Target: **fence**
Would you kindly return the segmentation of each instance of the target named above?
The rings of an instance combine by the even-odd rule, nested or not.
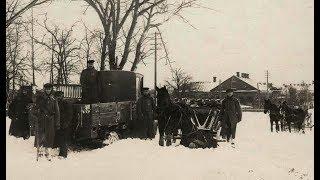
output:
[[[82,90],[81,91],[81,86],[76,84],[65,84],[61,85],[55,84],[53,86],[55,91],[62,91],[64,93],[64,97],[67,98],[74,98],[79,99],[81,98],[81,94]]]

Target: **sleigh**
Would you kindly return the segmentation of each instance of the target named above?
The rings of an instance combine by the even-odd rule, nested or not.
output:
[[[221,125],[221,123],[219,120],[220,110],[211,108],[203,107],[197,107],[192,109],[193,113],[193,116],[191,117],[191,121],[197,128],[198,129],[203,130],[207,130],[212,131],[216,134]]]
[[[197,129],[198,130],[210,132],[214,137],[212,138],[217,139],[219,135],[220,137],[219,131],[221,126],[220,115],[220,111],[219,109],[205,106],[199,107],[191,107],[191,111],[192,115],[190,119],[192,123]],[[176,139],[181,139],[181,134],[178,134],[178,136],[176,136]]]

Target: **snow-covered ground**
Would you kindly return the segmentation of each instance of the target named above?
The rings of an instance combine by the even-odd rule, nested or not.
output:
[[[70,152],[67,160],[59,160],[55,156],[51,162],[41,159],[37,163],[36,158],[36,150],[33,146],[33,137],[25,141],[7,135],[6,152],[7,180],[18,180],[22,179],[43,180],[107,180],[151,180],[155,179],[168,180],[246,180],[259,180],[314,179],[314,135],[313,131],[306,130],[306,134],[290,133],[285,132],[277,133],[270,133],[269,116],[259,112],[243,112],[243,119],[239,124],[237,130],[237,146],[234,150],[229,143],[220,143],[218,148],[214,149],[189,149],[182,146],[160,147],[157,140],[147,140],[127,139],[119,141],[109,146],[103,148],[90,151],[78,152]],[[10,123],[10,119],[6,119],[7,134]]]

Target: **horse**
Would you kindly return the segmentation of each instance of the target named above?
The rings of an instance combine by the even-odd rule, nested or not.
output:
[[[285,101],[281,104],[280,109],[280,110],[284,115],[285,121],[286,121],[289,128],[289,132],[291,132],[291,124],[293,124],[295,129],[296,128],[299,132],[301,129],[304,134],[304,122],[306,117],[308,113],[307,111],[300,108],[295,109],[288,106],[286,102]]]
[[[169,146],[173,143],[170,141],[174,140],[174,135],[175,137],[178,133],[178,129],[180,129],[181,121],[184,119],[188,119],[189,114],[186,106],[182,103],[173,103],[167,90],[165,86],[161,88],[156,87],[157,95],[156,97],[157,101],[157,111],[156,109],[158,120],[158,125],[160,138],[159,139],[159,144],[160,146],[164,146],[164,141],[166,141],[166,146]]]
[[[193,112],[189,106],[183,103],[173,103],[167,90],[165,86],[161,88],[156,87],[157,94],[156,99],[157,97],[157,112],[159,132],[160,137],[159,138],[159,145],[164,147],[164,141],[166,141],[166,146],[170,146],[174,137],[178,134],[178,130],[181,130],[181,139],[180,144],[184,146],[189,147],[193,143],[202,142],[206,142],[199,145],[199,146],[204,147],[216,147],[217,143],[213,141],[210,137],[212,138],[209,131],[199,130],[197,125],[192,121],[194,116]]]
[[[271,132],[273,132],[273,125],[275,122],[276,128],[276,132],[280,131],[279,130],[279,121],[281,126],[281,131],[285,130],[284,129],[284,124],[282,120],[282,116],[280,112],[280,108],[275,104],[272,103],[270,99],[265,99],[264,102],[264,112],[265,114],[269,112],[271,128]]]

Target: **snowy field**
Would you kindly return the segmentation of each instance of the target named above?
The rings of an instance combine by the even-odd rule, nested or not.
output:
[[[155,179],[168,180],[280,180],[293,179],[314,180],[314,132],[307,130],[305,134],[294,133],[290,134],[286,132],[276,133],[270,133],[269,117],[263,113],[251,112],[243,112],[243,119],[237,127],[236,148],[232,148],[230,144],[224,142],[219,144],[219,147],[215,149],[189,149],[182,146],[174,147],[162,147],[158,146],[158,136],[154,141],[148,140],[126,139],[100,149],[78,153],[74,152],[69,153],[69,157],[65,160],[61,160],[54,157],[51,162],[44,159],[36,160],[36,150],[33,146],[34,137],[26,141],[8,136],[8,131],[10,123],[10,119],[6,120],[7,133],[6,142],[6,164],[7,180],[21,180],[25,179],[40,180],[127,180],[151,180]]]

